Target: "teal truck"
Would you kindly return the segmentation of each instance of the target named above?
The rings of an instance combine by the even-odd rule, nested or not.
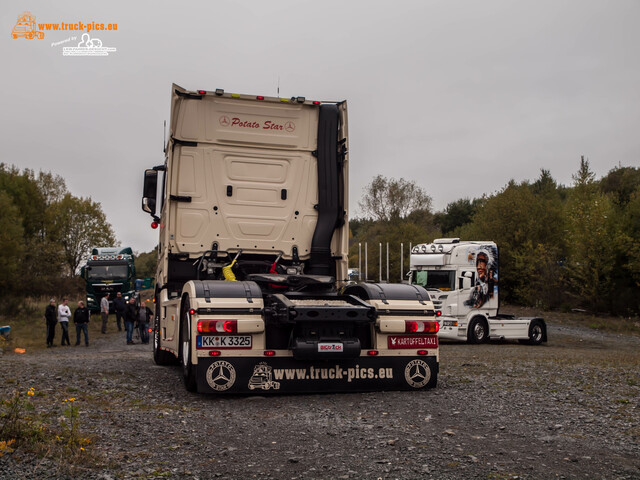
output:
[[[106,293],[110,293],[110,311],[113,311],[113,301],[117,292],[121,292],[126,301],[135,293],[134,283],[135,277],[134,256],[131,247],[110,247],[108,248],[93,248],[91,253],[81,271],[81,275],[86,284],[86,304],[90,310],[96,312],[100,311],[100,300]]]

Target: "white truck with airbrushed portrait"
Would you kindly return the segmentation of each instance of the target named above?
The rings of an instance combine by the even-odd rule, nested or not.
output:
[[[538,317],[518,317],[499,313],[498,249],[496,243],[489,241],[461,241],[457,238],[436,239],[433,243],[416,245],[412,248],[410,258],[410,283],[424,287],[429,293],[436,309],[440,326],[438,335],[440,339],[460,340],[472,343],[482,343],[491,339],[518,340],[522,342],[537,345],[547,341],[547,329],[544,320]]]
[[[436,386],[439,365],[438,328],[434,307],[425,288],[417,285],[347,284],[348,222],[348,139],[346,102],[311,101],[303,97],[281,98],[230,93],[220,90],[186,90],[174,84],[171,91],[171,119],[164,163],[145,171],[142,208],[153,217],[152,227],[159,228],[153,348],[154,361],[161,365],[179,361],[187,390],[214,393],[363,391],[430,388]]]

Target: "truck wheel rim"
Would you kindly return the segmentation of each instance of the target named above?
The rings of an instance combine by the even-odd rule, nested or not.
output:
[[[540,326],[539,325],[535,325],[532,330],[532,339],[535,341],[539,341],[542,337],[542,330]]]

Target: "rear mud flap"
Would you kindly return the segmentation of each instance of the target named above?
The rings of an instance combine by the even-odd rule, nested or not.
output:
[[[200,393],[294,393],[405,390],[431,388],[436,386],[439,365],[434,357],[362,357],[352,360],[313,362],[298,361],[292,358],[237,357],[219,358],[200,358],[197,367],[197,388]]]

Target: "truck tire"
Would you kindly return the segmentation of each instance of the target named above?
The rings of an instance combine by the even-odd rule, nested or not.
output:
[[[545,335],[545,327],[541,321],[537,320],[533,320],[529,327],[529,338],[527,343],[531,345],[539,345],[543,342]]]
[[[159,310],[160,307],[156,303],[156,314],[154,314],[153,333],[153,356],[155,364],[162,366],[170,365],[176,363],[176,357],[169,352],[162,350],[161,345]]]
[[[469,324],[467,336],[468,343],[475,344],[479,344],[487,342],[489,338],[489,330],[487,322],[485,318],[481,317],[474,317]]]
[[[180,356],[183,374],[184,385],[187,391],[196,393],[197,389],[195,369],[191,361],[191,354],[190,321],[191,319],[189,314],[190,304],[188,297],[186,295],[182,302],[181,313]]]

